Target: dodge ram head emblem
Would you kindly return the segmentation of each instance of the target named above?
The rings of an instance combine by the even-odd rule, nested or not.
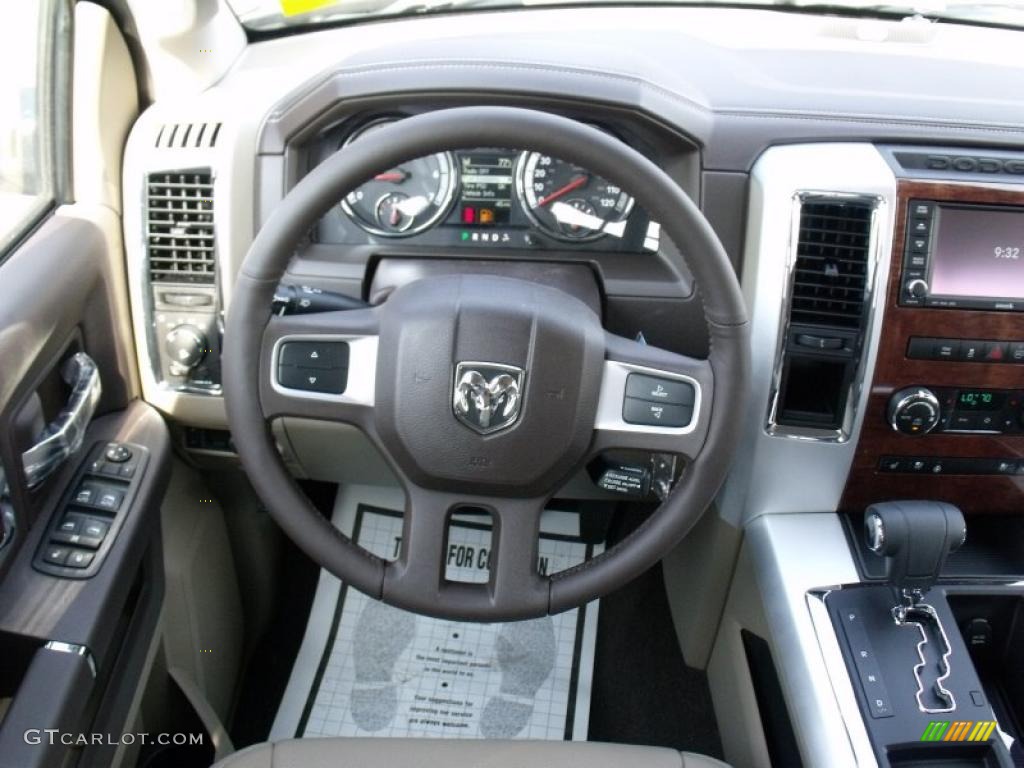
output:
[[[524,371],[519,367],[490,363],[464,362],[456,365],[453,405],[455,415],[458,420],[480,434],[489,434],[511,426],[517,420],[520,410]]]

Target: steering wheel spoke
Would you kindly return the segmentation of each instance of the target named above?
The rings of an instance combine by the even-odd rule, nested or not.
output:
[[[497,612],[508,618],[538,615],[547,612],[548,580],[537,571],[537,553],[540,517],[546,499],[534,498],[525,499],[467,495],[427,489],[409,483],[402,542],[398,559],[388,564],[384,575],[383,597],[410,607],[418,612],[441,617],[487,619]],[[487,558],[490,576],[485,584],[450,580],[446,576],[448,564],[457,546],[450,538],[452,518],[460,510],[483,510],[491,515],[492,542]]]
[[[264,333],[261,360],[261,399],[265,416],[268,420],[284,416],[292,416],[365,425],[375,403],[378,332],[377,310],[373,309],[353,310],[271,318]]]
[[[709,361],[677,354],[607,333],[605,360],[595,426],[594,452],[624,447],[678,454],[690,460],[696,458],[705,443],[713,398],[714,377]]]

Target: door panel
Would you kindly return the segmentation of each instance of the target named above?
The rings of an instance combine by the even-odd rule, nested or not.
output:
[[[120,35],[99,6],[67,0],[39,0],[42,40],[38,83],[22,101],[37,108],[11,129],[0,114],[0,139],[16,138],[27,170],[0,166],[0,210],[6,193],[42,190],[35,219],[26,224],[32,231],[10,252],[0,252],[0,463],[4,476],[0,492],[0,572],[0,768],[61,765],[112,766],[120,760],[110,739],[81,750],[59,740],[26,738],[26,730],[58,729],[65,734],[120,734],[131,729],[130,720],[155,655],[164,590],[159,510],[169,477],[171,449],[167,427],[156,410],[139,400],[137,362],[131,332],[120,218],[120,158],[126,129],[137,113],[133,81]],[[87,354],[98,372],[101,391],[70,455],[33,489],[26,481],[23,454],[41,439],[75,393],[61,374],[69,357]],[[69,110],[72,17],[78,25],[74,56],[76,101],[73,124]],[[72,148],[76,157],[73,190],[80,202],[70,203]]]

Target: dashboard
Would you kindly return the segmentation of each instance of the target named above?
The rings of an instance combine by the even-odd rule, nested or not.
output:
[[[657,251],[659,227],[639,210],[634,210],[634,199],[627,191],[577,166],[535,152],[501,148],[479,148],[438,154],[413,160],[381,173],[347,196],[320,222],[314,235],[316,242],[343,245],[393,243],[461,247],[469,245],[540,250],[583,246],[589,249],[630,252]],[[346,124],[330,130],[309,148],[309,163],[314,166],[328,156],[404,115],[371,116],[358,119],[354,128]]]
[[[223,313],[230,310],[232,285],[254,234],[292,187],[327,157],[388,122],[425,111],[472,104],[510,105],[550,111],[603,129],[661,166],[700,205],[740,275],[752,318],[753,389],[744,409],[748,434],[722,498],[723,517],[738,525],[762,513],[856,509],[875,496],[913,495],[926,482],[931,495],[962,503],[969,512],[1011,511],[1019,501],[1024,436],[1011,421],[1024,388],[1020,375],[1020,224],[1024,103],[999,84],[1021,79],[1021,64],[994,53],[1017,44],[1017,32],[946,25],[878,27],[894,34],[860,39],[854,20],[737,9],[585,8],[536,10],[409,20],[328,30],[251,44],[229,73],[204,91],[163,97],[135,124],[125,153],[125,236],[144,397],[197,436],[188,450],[224,454],[226,425],[217,362]],[[378,302],[402,282],[433,271],[507,271],[560,286],[592,303],[610,332],[700,357],[709,344],[696,287],[682,253],[632,200],[633,191],[525,148],[482,147],[421,158],[383,172],[330,209],[293,256],[289,282]],[[178,240],[159,220],[159,194],[184,189],[194,200],[193,241]],[[915,404],[913,413],[936,411],[936,425],[905,435],[893,394],[929,389],[939,406]],[[294,425],[280,439],[300,475],[320,476],[319,443]],[[999,489],[983,503],[978,488]],[[835,78],[837,71],[857,71],[858,78]]]
[[[162,96],[134,125],[124,155],[124,231],[143,397],[170,418],[180,450],[198,463],[234,462],[218,379],[220,326],[252,237],[300,179],[328,157],[386,121],[453,106],[502,105],[544,110],[596,126],[657,163],[698,204],[738,272],[751,319],[751,389],[746,400],[721,404],[744,414],[742,444],[716,503],[720,528],[744,532],[743,558],[718,558],[746,570],[777,566],[749,604],[784,599],[767,621],[807,617],[807,588],[858,580],[839,518],[858,515],[873,501],[924,498],[953,502],[975,521],[1018,515],[1024,503],[1024,231],[1024,96],[1005,84],[1024,81],[1024,62],[1005,53],[1019,48],[1020,32],[947,24],[876,21],[748,9],[601,6],[440,16],[346,27],[251,43],[227,74],[201,88]],[[440,271],[511,274],[557,286],[590,303],[609,332],[700,358],[709,348],[698,288],[680,251],[622,189],[525,148],[482,148],[418,159],[382,173],[344,201],[338,199],[294,254],[286,279],[295,284],[378,303],[405,281]],[[835,756],[851,738],[810,626],[772,648],[784,674],[803,751]],[[276,442],[297,477],[385,485],[393,480],[358,431],[286,418],[273,426]],[[188,190],[187,221],[160,221],[159,197],[164,189]],[[562,490],[565,499],[606,498],[584,476]],[[178,223],[200,238],[191,249],[173,237]]]

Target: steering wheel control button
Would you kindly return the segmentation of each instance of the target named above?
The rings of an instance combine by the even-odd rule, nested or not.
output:
[[[626,398],[633,398],[653,402],[681,406],[693,406],[695,399],[695,391],[693,386],[686,382],[635,373],[631,373],[627,377],[625,393]]]
[[[348,368],[349,362],[349,344],[344,342],[296,341],[282,343],[280,351],[279,365],[312,368],[331,369]]]
[[[347,385],[347,368],[322,368],[280,365],[278,369],[278,381],[282,387],[309,392],[329,394],[343,394]]]
[[[666,403],[653,402],[627,396],[624,401],[623,412],[623,419],[626,423],[645,426],[679,428],[688,426],[692,418],[693,410],[692,406],[677,405]]]
[[[350,352],[349,343],[341,341],[324,341],[308,340],[283,342],[278,352],[278,381],[281,386],[290,389],[315,393],[339,395],[344,393],[347,387]]]
[[[108,445],[104,455],[107,461],[120,464],[129,460],[133,455],[131,450],[126,446],[119,444],[113,443]]]

